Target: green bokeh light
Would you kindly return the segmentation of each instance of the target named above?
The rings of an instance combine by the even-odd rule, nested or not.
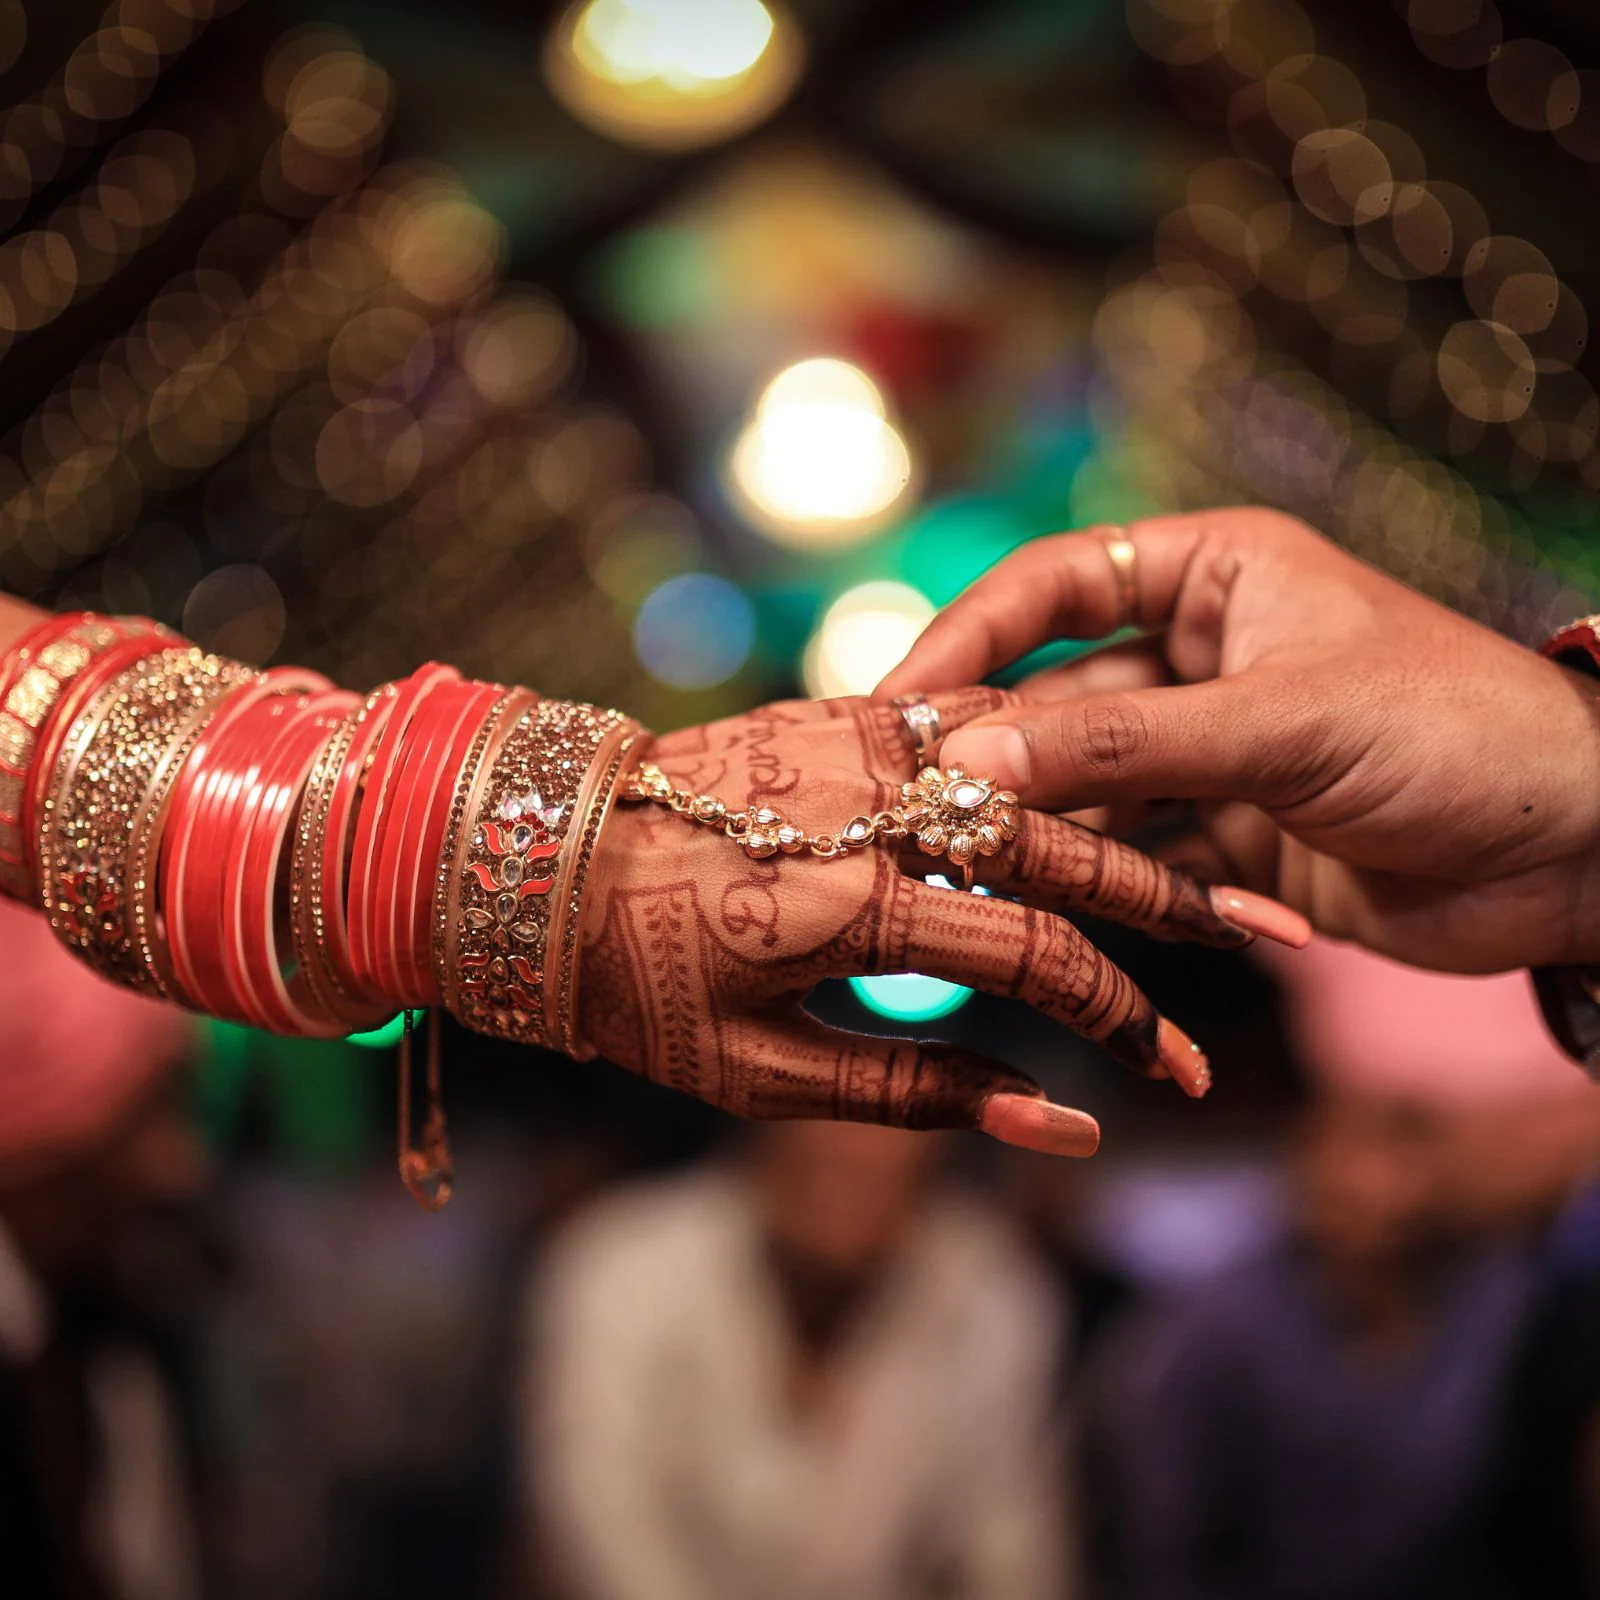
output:
[[[862,1004],[873,1013],[898,1022],[918,1022],[934,1020],[950,1014],[964,1006],[974,993],[970,988],[921,974],[891,974],[849,978],[849,985]]]
[[[403,1036],[404,1026],[404,1012],[397,1014],[388,1022],[376,1029],[347,1036],[348,1043],[371,1049],[388,1049],[397,1046]]]

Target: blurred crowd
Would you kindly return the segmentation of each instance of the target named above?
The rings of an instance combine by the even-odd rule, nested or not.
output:
[[[1203,1600],[1580,1596],[1600,1593],[1600,1117],[1590,1088],[1544,1039],[1521,978],[1446,980],[1328,945],[1275,964],[1304,1093],[1275,1140],[1207,1152],[1210,1179],[1172,1188],[1189,1156],[1075,1165],[874,1127],[784,1123],[627,1148],[628,1114],[485,1123],[459,1203],[435,1219],[411,1211],[383,1168],[316,1181],[244,1158],[208,1159],[191,1115],[194,1036],[185,1020],[106,987],[59,957],[43,924],[9,913],[0,978],[0,1534],[8,1595],[170,1600],[451,1595],[538,1600]],[[1139,1229],[1165,1228],[1166,1250],[1138,1247]],[[1184,1228],[1182,1210],[1210,1207],[1210,1227]]]

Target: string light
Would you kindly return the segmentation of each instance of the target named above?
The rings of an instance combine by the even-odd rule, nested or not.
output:
[[[161,75],[208,25],[214,12],[227,7],[186,0],[122,0],[108,12],[103,26],[80,44],[44,90],[12,107],[0,127],[0,226],[9,226],[43,186],[63,176],[92,150],[104,125],[123,121],[145,103]],[[12,18],[0,11],[6,42],[0,49],[20,49],[25,28],[12,33]]]
[[[1536,392],[1545,377],[1570,371],[1587,345],[1587,320],[1582,303],[1527,240],[1493,234],[1481,204],[1464,188],[1429,177],[1421,150],[1406,129],[1370,117],[1358,79],[1317,48],[1310,23],[1292,0],[1268,9],[1228,0],[1134,0],[1129,14],[1139,41],[1181,75],[1221,58],[1248,81],[1230,92],[1225,115],[1241,163],[1215,163],[1195,173],[1183,207],[1162,220],[1155,253],[1162,273],[1201,265],[1220,294],[1239,299],[1259,288],[1306,309],[1331,337],[1330,367],[1340,381],[1381,398],[1389,416],[1447,434],[1452,451],[1512,463],[1520,483],[1530,482],[1546,461],[1566,461],[1587,436],[1586,392],[1577,385],[1550,388],[1548,404]],[[1498,13],[1488,0],[1410,0],[1407,22],[1435,59],[1462,66],[1489,64],[1491,94],[1511,121],[1559,133],[1582,124],[1585,84],[1557,51],[1537,41],[1502,42]],[[1432,350],[1420,343],[1412,325],[1409,283],[1458,275],[1471,315],[1458,317]],[[1173,357],[1183,371],[1195,347],[1192,338]],[[1226,313],[1212,304],[1206,318],[1219,327]],[[1278,177],[1293,183],[1293,200],[1274,182]]]
[[[799,32],[778,0],[578,0],[551,31],[545,52],[545,69],[553,90],[575,116],[607,135],[626,142],[667,149],[685,149],[717,142],[755,125],[776,110],[796,83],[805,56]]]

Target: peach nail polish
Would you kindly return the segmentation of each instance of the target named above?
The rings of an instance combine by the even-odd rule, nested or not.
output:
[[[1172,1023],[1163,1019],[1159,1025],[1157,1040],[1159,1057],[1173,1079],[1193,1098],[1202,1098],[1212,1086],[1212,1076],[1208,1060],[1197,1044]]]
[[[1281,903],[1250,891],[1230,886],[1221,886],[1211,890],[1211,903],[1216,914],[1233,926],[1251,934],[1265,937],[1295,949],[1305,948],[1312,936],[1312,929],[1307,919]]]
[[[1100,1132],[1097,1122],[1085,1113],[1057,1105],[1042,1098],[1012,1093],[1000,1093],[991,1096],[984,1104],[979,1125],[983,1132],[1007,1144],[1047,1154],[1078,1157],[1092,1156],[1098,1147]]]

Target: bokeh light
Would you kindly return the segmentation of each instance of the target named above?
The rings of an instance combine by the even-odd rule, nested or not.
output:
[[[892,668],[898,665],[934,614],[933,604],[918,590],[902,582],[883,580],[859,585],[839,597],[826,611],[803,657],[803,678],[807,692],[818,699],[870,693]]]
[[[376,1029],[347,1035],[347,1043],[376,1050],[388,1050],[398,1046],[404,1034],[405,1015],[402,1011]]]
[[[700,572],[682,574],[659,585],[644,601],[634,625],[634,643],[640,661],[653,677],[673,688],[689,690],[713,688],[734,676],[748,659],[755,640],[755,615],[750,601],[736,585],[714,574]]]
[[[267,662],[277,650],[285,629],[286,613],[282,593],[273,578],[259,564],[241,563],[218,568],[200,580],[192,590],[184,608],[182,623],[184,635],[208,650],[248,661]]]
[[[778,107],[796,82],[804,53],[800,35],[777,0],[581,0],[564,15],[550,35],[545,54],[546,73],[556,94],[577,117],[616,140],[679,150],[717,142],[755,125]]]
[[[957,1011],[972,998],[973,991],[968,987],[920,974],[886,974],[852,977],[848,980],[850,988],[864,1007],[872,1013],[897,1022],[910,1023],[936,1020]]]
[[[753,417],[736,442],[730,461],[731,482],[742,510],[758,529],[779,542],[810,548],[851,543],[877,531],[908,495],[914,471],[907,441],[889,419],[883,397],[868,375],[849,363],[831,358],[816,358],[793,365],[774,378],[758,400]]]
[[[574,32],[574,51],[587,70],[618,84],[638,84],[658,80],[681,93],[697,93],[750,71],[770,44],[773,31],[772,15],[760,0],[695,0],[691,5],[672,0],[589,0],[578,17]]]

